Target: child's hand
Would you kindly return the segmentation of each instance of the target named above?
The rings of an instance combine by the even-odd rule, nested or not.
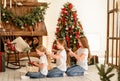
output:
[[[68,53],[72,58],[73,56],[71,52]]]
[[[33,62],[34,65],[39,64],[37,62]]]
[[[72,51],[69,47],[67,50],[68,52],[72,52]]]
[[[36,66],[35,65],[34,63],[36,62],[32,61],[32,62],[28,62],[28,64]]]
[[[57,50],[56,49],[52,49],[52,52],[56,52]]]
[[[38,66],[40,64],[37,62],[33,62],[32,61],[33,65]]]
[[[72,57],[74,57],[75,53],[71,52],[67,53]]]

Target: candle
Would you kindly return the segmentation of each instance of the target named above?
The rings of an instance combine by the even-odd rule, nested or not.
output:
[[[4,3],[3,8],[6,8],[6,0],[4,0]]]
[[[12,8],[12,0],[10,0],[10,8]]]

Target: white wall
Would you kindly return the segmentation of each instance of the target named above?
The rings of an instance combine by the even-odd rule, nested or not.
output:
[[[74,5],[77,11],[78,16],[79,20],[82,24],[87,37],[88,37],[89,42],[92,53],[93,54],[98,54],[99,56],[104,55],[106,47],[106,33],[107,23],[106,25],[107,19],[107,0],[39,0],[39,2],[45,2],[50,3],[49,7],[46,12],[45,18],[45,22],[47,27],[48,35],[47,47],[50,48],[52,43],[55,38],[55,36],[54,36],[56,28],[57,20],[59,16],[61,9],[63,6],[63,4],[69,1],[70,2]]]

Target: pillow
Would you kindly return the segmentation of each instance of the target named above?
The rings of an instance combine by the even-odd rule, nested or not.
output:
[[[19,52],[24,52],[26,50],[24,49],[30,48],[28,44],[21,38],[23,37],[18,37],[11,42],[11,43],[15,43],[15,49]]]

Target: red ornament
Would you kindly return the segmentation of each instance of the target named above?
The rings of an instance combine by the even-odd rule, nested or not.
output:
[[[77,45],[77,49],[81,47],[79,44],[80,43],[75,44]]]
[[[58,19],[58,23],[59,23],[61,19],[59,17]]]
[[[68,42],[70,39],[70,38],[71,37],[67,36],[65,37]]]
[[[75,22],[74,20],[74,26],[78,25],[77,24],[76,20]]]
[[[75,33],[77,40],[80,36],[80,33],[79,32],[75,32]]]
[[[56,37],[58,37],[58,33],[55,33]]]
[[[75,22],[77,19],[77,14],[75,13],[73,13],[73,18]]]
[[[67,8],[62,8],[62,9],[61,13],[67,15],[68,15],[68,13],[66,9]]]
[[[60,28],[56,28],[56,29],[57,34],[60,30]]]
[[[62,16],[62,24],[65,25],[65,21],[66,21],[64,16],[63,18]]]
[[[68,15],[68,13],[69,12],[65,11],[65,15]]]
[[[66,10],[66,8],[62,8],[62,9],[61,13],[64,14],[65,14]]]
[[[72,27],[69,27],[69,31],[72,32]]]
[[[73,6],[70,2],[69,7],[70,11],[73,7]]]
[[[68,36],[65,37],[67,41],[67,47],[70,48],[70,37]]]
[[[70,41],[67,42],[67,47],[70,48]]]
[[[62,8],[63,13],[65,10],[66,12],[66,8]]]

